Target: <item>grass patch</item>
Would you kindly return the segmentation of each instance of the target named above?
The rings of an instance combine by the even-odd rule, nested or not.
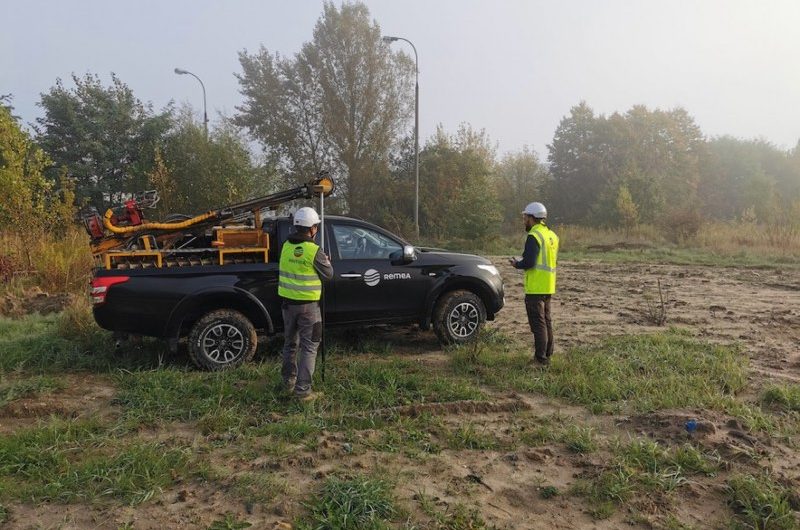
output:
[[[324,428],[345,429],[353,426],[368,427],[382,420],[369,417],[373,411],[408,404],[482,398],[483,394],[471,384],[459,379],[435,374],[416,363],[397,359],[345,359],[336,360],[329,368],[327,380],[315,388],[322,391],[320,399],[310,405],[299,404],[284,393],[280,386],[280,362],[274,359],[217,373],[196,372],[173,367],[149,371],[120,372],[115,376],[119,392],[116,402],[124,408],[126,419],[136,424],[153,425],[170,421],[197,422],[205,434],[225,432],[241,433],[252,430],[258,434],[277,436],[288,441],[300,441]]]
[[[0,374],[15,371],[37,374],[51,374],[87,370],[95,372],[106,372],[122,369],[134,370],[144,367],[159,366],[159,355],[163,356],[167,348],[158,341],[148,341],[147,348],[127,353],[116,351],[110,334],[96,326],[87,327],[85,333],[73,330],[63,335],[70,327],[61,323],[67,313],[43,316],[36,314],[17,319],[0,318],[0,350],[3,354],[0,358]]]
[[[796,384],[786,384],[784,385],[771,385],[765,388],[762,393],[761,400],[763,404],[776,409],[784,411],[800,412],[800,385]]]
[[[14,379],[10,379],[0,374],[0,407],[18,399],[37,396],[65,388],[63,381],[51,376],[35,376],[26,378]]]
[[[436,421],[429,415],[423,415],[415,418],[399,417],[392,422],[388,422],[382,427],[376,440],[368,440],[363,443],[374,450],[392,453],[402,453],[410,457],[415,458],[430,454],[437,454],[441,452],[442,447],[438,439],[432,433],[442,431],[441,423]]]
[[[461,450],[465,449],[472,450],[496,450],[502,448],[503,444],[494,436],[487,431],[485,427],[479,430],[473,423],[467,423],[459,426],[455,429],[448,432],[446,436],[447,443],[447,447],[454,450]]]
[[[546,370],[529,367],[530,355],[521,353],[522,347],[509,340],[494,339],[484,344],[457,348],[453,350],[452,364],[457,374],[476,376],[481,381],[492,386],[540,393],[588,406],[593,413],[633,411],[644,412],[670,408],[691,407],[721,409],[746,385],[747,360],[736,348],[707,344],[685,336],[677,331],[671,330],[660,334],[623,336],[609,339],[597,345],[573,349],[564,355],[555,356]]]
[[[677,447],[667,448],[651,440],[639,439],[624,443],[618,442],[611,447],[613,458],[609,465],[590,481],[581,483],[576,488],[576,492],[587,497],[592,505],[592,515],[598,519],[604,519],[613,514],[617,506],[626,503],[635,497],[645,495],[649,498],[653,495],[664,496],[686,484],[689,476],[698,475],[713,476],[719,469],[721,460],[718,455],[704,453],[694,446],[687,444]]]
[[[476,507],[470,507],[460,502],[450,505],[445,504],[441,509],[435,502],[433,498],[424,493],[417,493],[414,497],[418,502],[423,513],[431,519],[430,524],[423,527],[433,530],[485,530],[487,526]]]
[[[566,444],[567,448],[572,452],[580,454],[591,453],[597,449],[597,442],[594,430],[590,427],[584,427],[575,425],[571,425],[562,433],[561,438],[562,442]]]
[[[20,500],[72,502],[93,501],[102,498],[116,498],[132,505],[146,501],[163,488],[174,483],[178,477],[186,476],[188,468],[188,455],[185,450],[156,443],[138,443],[124,444],[116,440],[95,420],[79,421],[56,421],[43,428],[25,430],[12,435],[0,438],[0,497]]]
[[[736,475],[727,481],[728,500],[737,517],[733,524],[734,528],[765,530],[788,530],[800,528],[800,523],[792,510],[789,500],[790,491],[772,480],[769,476]]]
[[[390,528],[390,522],[398,513],[392,493],[392,486],[385,481],[362,476],[358,476],[351,478],[331,477],[327,479],[320,493],[307,506],[309,514],[297,524],[297,528],[306,530],[317,529],[360,530],[381,530]]]

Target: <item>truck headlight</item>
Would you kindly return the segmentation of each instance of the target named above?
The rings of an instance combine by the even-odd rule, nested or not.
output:
[[[497,268],[493,265],[479,264],[477,267],[488,272],[492,275],[499,275],[499,272]]]

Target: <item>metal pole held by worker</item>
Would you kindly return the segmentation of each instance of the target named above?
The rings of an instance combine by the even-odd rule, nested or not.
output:
[[[322,382],[325,382],[325,367],[326,351],[325,328],[325,315],[326,301],[324,282],[323,285],[321,304],[321,376]],[[325,221],[324,198],[324,191],[320,191],[320,214],[321,221],[320,226],[321,248],[324,254],[326,250],[325,241]]]

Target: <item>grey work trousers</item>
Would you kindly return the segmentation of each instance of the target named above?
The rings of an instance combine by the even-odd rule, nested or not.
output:
[[[530,328],[534,336],[534,351],[535,357],[541,361],[549,360],[553,352],[553,331],[551,313],[551,295],[544,294],[538,295],[526,294],[525,299],[525,304]]]
[[[317,350],[321,340],[322,324],[319,302],[296,304],[283,303],[282,312],[284,327],[284,346],[282,352],[282,375],[284,383],[295,380],[295,394],[303,396],[311,392],[312,381],[315,365]],[[299,356],[297,356],[299,340]]]

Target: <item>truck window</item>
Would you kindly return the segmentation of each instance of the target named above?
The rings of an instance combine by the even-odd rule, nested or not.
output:
[[[358,226],[333,224],[333,231],[339,254],[339,259],[343,260],[360,259],[388,259],[392,253],[402,249],[399,243],[374,230]]]

